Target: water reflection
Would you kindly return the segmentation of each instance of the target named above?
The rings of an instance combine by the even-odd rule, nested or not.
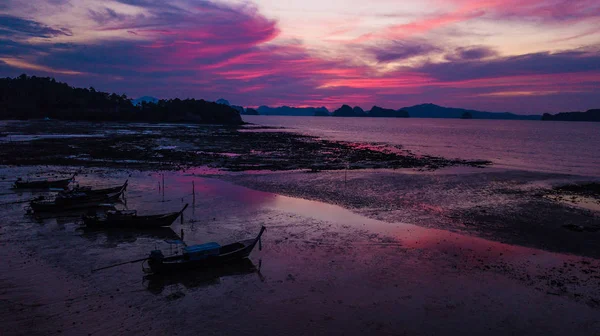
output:
[[[187,290],[198,288],[211,286],[220,284],[222,277],[241,276],[256,273],[260,276],[260,267],[255,266],[251,260],[246,258],[237,262],[215,267],[171,274],[154,274],[144,276],[143,280],[147,290],[156,295],[161,294],[165,288],[172,286],[182,286]]]
[[[112,245],[110,246],[125,243],[134,243],[140,238],[147,238],[159,240],[177,240],[181,238],[170,227],[164,227],[148,229],[105,228],[94,228],[82,227],[78,230],[82,232],[81,236],[93,242],[102,237],[106,237],[106,242]]]
[[[27,211],[26,215],[30,216],[32,219],[39,223],[43,223],[51,219],[55,219],[58,224],[76,223],[81,219],[83,215],[91,212],[96,213],[102,212],[108,210],[115,210],[117,204],[125,204],[119,200],[120,201],[110,204],[104,204],[96,206],[86,208],[82,209],[75,209],[59,211],[49,212],[32,212],[28,210]]]

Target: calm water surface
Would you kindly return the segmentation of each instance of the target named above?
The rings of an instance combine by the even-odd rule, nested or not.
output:
[[[497,120],[425,119],[350,118],[302,117],[276,116],[244,116],[245,121],[262,125],[287,127],[308,134],[336,140],[364,142],[380,142],[403,146],[415,153],[465,159],[487,159],[499,166],[518,169],[585,175],[600,177],[600,123],[584,122],[556,122]]]

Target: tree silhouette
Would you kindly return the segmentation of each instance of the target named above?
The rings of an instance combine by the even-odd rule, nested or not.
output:
[[[183,100],[179,99],[161,100],[156,103],[144,102],[139,106],[134,106],[129,98],[124,94],[120,95],[96,91],[93,87],[87,88],[74,88],[65,83],[57,82],[54,78],[30,76],[24,74],[15,78],[0,78],[0,119],[13,119],[20,120],[49,118],[63,120],[113,121],[172,122],[184,122],[226,124],[241,124],[242,120],[238,111],[228,106],[202,100],[188,99]]]

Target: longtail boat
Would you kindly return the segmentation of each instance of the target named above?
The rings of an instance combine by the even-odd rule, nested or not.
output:
[[[94,189],[88,186],[80,187],[76,187],[70,190],[61,191],[59,194],[62,196],[66,196],[72,194],[84,194],[90,196],[100,195],[104,195],[114,193],[123,190],[125,191],[128,185],[128,180],[126,180],[124,184],[120,186],[98,189]]]
[[[57,212],[96,207],[100,204],[118,201],[123,194],[124,188],[122,189],[114,193],[95,195],[87,195],[84,193],[75,193],[67,195],[58,195],[53,199],[46,199],[40,198],[32,200],[29,205],[34,212]]]
[[[42,180],[30,180],[26,181],[19,177],[12,186],[16,189],[50,189],[54,188],[59,189],[66,189],[71,181],[74,179],[75,175],[67,179],[53,180],[44,179]]]
[[[256,238],[245,240],[222,246],[214,242],[184,247],[182,255],[177,255],[165,257],[161,250],[153,250],[146,259],[149,267],[146,271],[156,274],[165,273],[170,273],[204,267],[213,267],[239,261],[248,257],[260,239],[266,228],[263,226]]]
[[[90,215],[83,216],[83,222],[87,227],[110,228],[137,228],[144,229],[170,226],[185,210],[188,206],[188,203],[180,211],[156,215],[138,215],[136,210],[123,211],[115,210],[107,211],[104,216]]]

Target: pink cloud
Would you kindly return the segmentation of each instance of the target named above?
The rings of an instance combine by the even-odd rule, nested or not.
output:
[[[372,40],[405,38],[425,33],[454,24],[475,19],[500,20],[516,20],[528,18],[539,20],[547,24],[567,24],[590,18],[600,18],[600,2],[593,0],[527,0],[442,0],[438,2],[443,6],[452,5],[453,9],[446,12],[425,16],[417,20],[408,23],[388,26],[384,30],[365,34],[354,40],[353,43],[361,43]]]

